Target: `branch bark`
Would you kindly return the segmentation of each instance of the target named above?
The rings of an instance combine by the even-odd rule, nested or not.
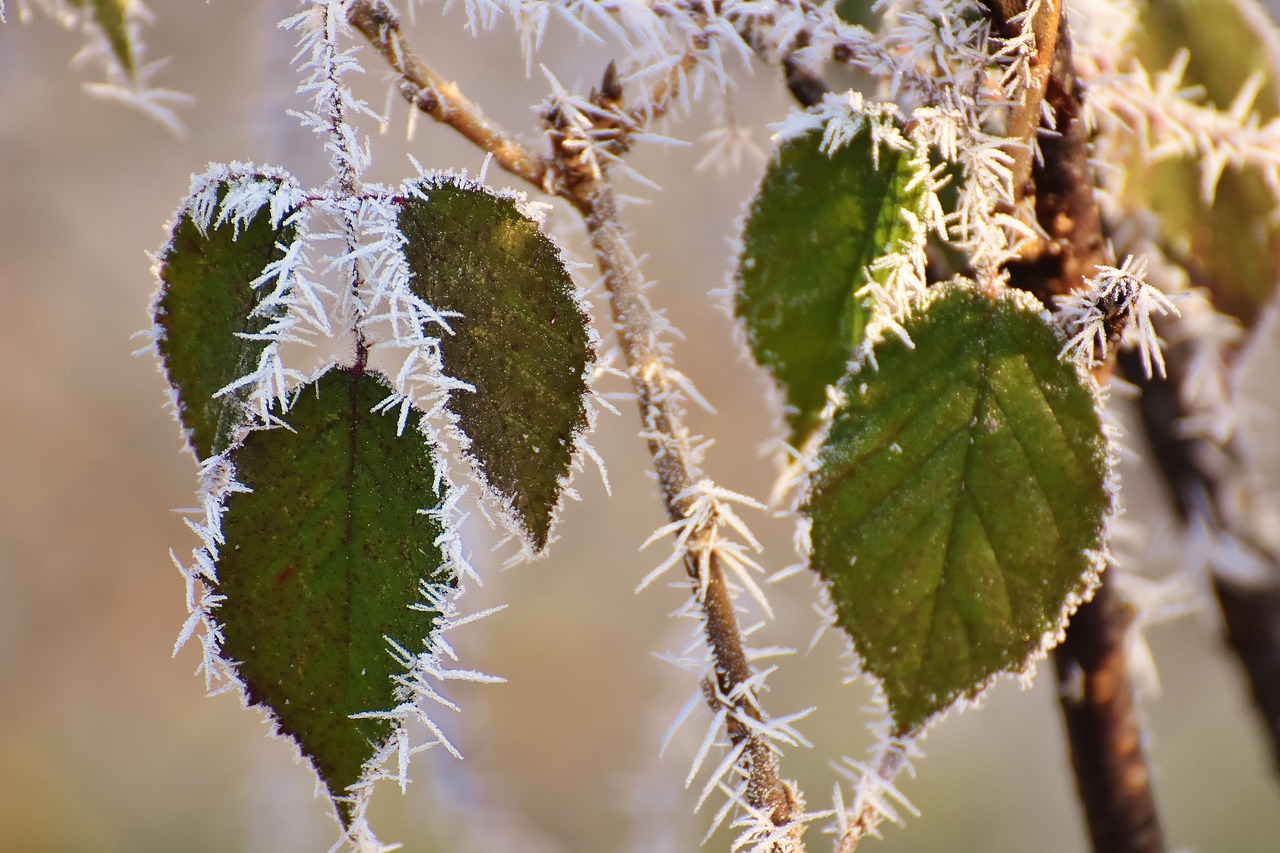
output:
[[[1124,636],[1132,617],[1114,593],[1110,573],[1106,573],[1093,599],[1073,615],[1063,642],[1053,654],[1076,782],[1095,853],[1157,853],[1165,849],[1142,745],[1141,727],[1124,652]],[[1090,137],[1082,113],[1083,90],[1073,70],[1069,26],[1065,17],[1049,13],[1032,24],[1053,28],[1045,38],[1036,30],[1038,44],[1054,46],[1043,96],[1056,132],[1039,137],[1040,156],[1031,169],[1031,183],[1020,189],[1033,198],[1038,226],[1049,236],[1009,266],[1010,284],[1033,293],[1048,306],[1054,297],[1073,292],[1108,259],[1090,154]],[[987,5],[1003,17],[1006,30],[1008,17],[1027,8],[1025,0],[993,0]],[[1018,126],[1028,148],[1039,127],[1039,107],[1034,114],[1024,114]],[[1107,362],[1095,372],[1099,383],[1108,380],[1113,363]],[[1056,13],[1057,0],[1047,0],[1050,12]]]
[[[1049,239],[1029,242],[1022,258],[1009,267],[1012,285],[1034,293],[1047,307],[1053,305],[1053,297],[1068,294],[1082,286],[1083,279],[1094,274],[1098,265],[1108,262],[1100,209],[1095,194],[1095,176],[1090,160],[1090,137],[1082,112],[1083,88],[1074,74],[1071,55],[1071,40],[1066,17],[1058,21],[1051,72],[1043,98],[1054,119],[1054,133],[1039,137],[1040,156],[1031,170],[1031,187],[1022,190],[1034,198],[1036,220]],[[1035,133],[1038,125],[1028,132]]]
[[[494,161],[506,171],[545,191],[550,169],[550,161],[531,152],[515,137],[507,133],[485,116],[478,106],[465,97],[457,86],[431,70],[404,41],[399,20],[392,9],[380,0],[353,3],[348,15],[350,24],[377,49],[387,63],[400,77],[400,93],[411,105],[438,121],[451,127],[483,150],[493,155]]]
[[[639,264],[626,239],[608,175],[585,171],[577,157],[558,145],[552,157],[539,157],[489,119],[457,87],[431,70],[406,43],[396,14],[381,0],[354,3],[350,12],[350,23],[375,47],[401,79],[401,94],[415,107],[457,131],[490,154],[503,170],[569,202],[582,216],[608,292],[614,323],[640,407],[642,422],[668,516],[673,521],[689,519],[702,477],[695,464],[679,410],[673,405],[666,363],[658,348],[658,323],[641,292],[644,280]],[[719,520],[713,517],[690,537],[684,562],[704,617],[704,632],[713,657],[718,701],[728,707],[728,735],[733,746],[743,746],[742,768],[748,778],[744,801],[753,810],[767,815],[775,828],[789,827],[803,810],[800,794],[780,777],[773,747],[756,725],[766,720],[751,682],[756,673],[748,661],[722,559],[713,542]],[[650,119],[655,111],[623,113],[619,109],[611,112],[632,118],[632,126],[614,124],[608,129],[628,134]],[[800,853],[803,823],[795,823],[785,842],[774,847]],[[603,98],[621,102],[616,78],[606,72]],[[663,110],[674,96],[674,75],[655,103]],[[614,150],[625,150],[625,139]],[[553,131],[552,140],[564,141]]]
[[[1054,651],[1060,705],[1064,715],[1079,795],[1084,805],[1090,835],[1095,853],[1158,853],[1165,849],[1142,747],[1142,735],[1124,649],[1124,637],[1133,616],[1115,596],[1108,575],[1091,600],[1074,614],[1064,641]]]
[[[1179,428],[1189,414],[1177,393],[1185,377],[1185,359],[1175,350],[1167,359],[1168,377],[1147,377],[1135,352],[1120,353],[1120,366],[1126,377],[1142,389],[1140,415],[1159,471],[1168,487],[1181,520],[1186,524],[1197,518],[1218,536],[1238,538],[1217,509],[1223,487],[1215,473],[1202,464],[1195,442]],[[1280,563],[1265,549],[1254,545],[1245,538],[1240,542],[1268,571],[1266,577],[1250,583],[1211,571],[1212,586],[1222,614],[1226,642],[1243,667],[1253,699],[1269,737],[1276,767],[1280,770]]]

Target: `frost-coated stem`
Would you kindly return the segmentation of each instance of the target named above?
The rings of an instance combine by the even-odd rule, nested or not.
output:
[[[1093,599],[1074,614],[1064,642],[1053,651],[1059,696],[1069,737],[1071,758],[1095,853],[1161,853],[1165,847],[1156,812],[1149,771],[1143,751],[1143,734],[1136,708],[1125,649],[1125,634],[1134,615],[1112,593],[1111,572],[1106,574]]]
[[[1113,593],[1112,573],[1107,572],[1092,601],[1080,607],[1070,621],[1064,642],[1054,651],[1060,702],[1064,715],[1077,786],[1096,853],[1158,853],[1164,846],[1142,742],[1142,731],[1125,653],[1125,635],[1132,617]],[[1091,161],[1090,134],[1082,110],[1083,91],[1074,71],[1068,22],[1064,16],[1058,20],[1051,70],[1043,96],[1055,132],[1039,138],[1040,154],[1031,171],[1037,221],[1049,238],[1010,266],[1010,283],[1037,295],[1045,304],[1085,287],[1086,281],[1108,259]],[[1100,383],[1109,378],[1112,362],[1107,360],[1094,371]]]
[[[877,826],[885,819],[885,812],[878,798],[869,797],[863,802],[854,804],[854,809],[845,819],[847,823],[837,843],[834,853],[854,853],[862,839],[875,831]],[[908,765],[906,744],[895,740],[887,743],[874,768],[876,778],[869,783],[872,788],[890,785],[899,773]],[[869,785],[865,782],[859,785],[859,790],[866,790]]]
[[[1141,387],[1140,414],[1156,463],[1174,499],[1175,506],[1184,524],[1203,523],[1209,528],[1209,535],[1224,541],[1238,540],[1265,569],[1252,579],[1232,578],[1210,566],[1213,589],[1220,605],[1227,642],[1239,660],[1248,679],[1253,698],[1271,740],[1273,757],[1280,768],[1280,564],[1263,548],[1254,546],[1247,535],[1232,531],[1217,508],[1221,495],[1229,490],[1222,474],[1203,464],[1194,440],[1183,427],[1190,414],[1177,392],[1186,380],[1186,362],[1177,352],[1170,360],[1168,377],[1148,377],[1141,369],[1136,352],[1120,353],[1121,366],[1127,378]]]
[[[1015,200],[1022,200],[1030,181],[1043,103],[1049,85],[1058,38],[1061,13],[1061,0],[982,0],[991,12],[995,30],[1009,41],[1017,40],[1028,31],[1034,38],[1034,51],[1027,64],[1029,78],[1022,90],[1022,100],[1012,105],[1005,134],[1018,143],[1013,151],[1012,182]],[[1024,20],[1030,12],[1030,21]]]
[[[644,427],[667,512],[673,522],[691,516],[694,485],[700,480],[679,414],[671,409],[665,364],[656,347],[656,318],[641,293],[643,276],[620,226],[612,189],[606,180],[580,186],[571,201],[582,212],[605,282],[628,371],[638,395]],[[719,694],[732,704],[727,731],[734,746],[744,743],[749,779],[746,791],[746,805],[767,813],[775,826],[787,826],[798,811],[797,794],[781,780],[769,739],[733,719],[740,716],[760,723],[762,717],[754,691],[747,687],[755,673],[746,656],[734,606],[719,553],[711,547],[704,578],[695,555],[705,548],[715,520],[691,536],[684,560],[704,615],[705,634],[713,656]],[[796,846],[803,825],[797,825]]]
[[[1090,133],[1083,113],[1082,88],[1074,72],[1068,21],[1064,18],[1059,22],[1050,78],[1045,93],[1045,102],[1053,117],[1054,133],[1044,134],[1039,140],[1041,156],[1032,168],[1036,219],[1049,239],[1035,242],[1037,252],[1025,252],[1022,260],[1010,266],[1011,284],[1034,293],[1045,305],[1052,305],[1053,296],[1064,296],[1082,287],[1084,279],[1093,275],[1098,266],[1109,263],[1103,231],[1101,213],[1095,190],[1096,183],[1091,158]]]
[[[363,0],[350,7],[350,23],[375,46],[401,78],[401,93],[410,103],[443,124],[447,124],[487,152],[502,169],[568,201],[582,215],[605,282],[620,343],[639,401],[644,429],[669,518],[676,522],[692,517],[700,477],[680,414],[672,403],[666,364],[658,348],[658,320],[642,295],[643,276],[621,226],[612,189],[606,174],[593,175],[559,149],[560,159],[540,158],[488,119],[459,89],[429,69],[405,42],[396,16],[381,0]],[[753,723],[765,722],[753,684],[756,674],[748,660],[722,557],[713,543],[719,520],[714,516],[687,537],[685,562],[703,616],[705,634],[713,659],[717,694],[709,699],[727,706],[727,734],[734,747],[742,747],[741,765],[747,780],[742,801],[754,812],[766,815],[775,828],[793,827],[772,849],[801,853],[804,823],[797,820],[803,810],[801,795],[781,779],[771,742]],[[662,90],[658,110],[670,102],[674,89]]]
[[[401,78],[401,93],[408,102],[437,121],[450,126],[483,150],[493,155],[495,162],[508,172],[543,190],[551,165],[547,160],[532,153],[517,139],[507,133],[485,116],[478,106],[465,97],[456,85],[433,72],[404,41],[399,20],[392,9],[380,0],[353,3],[349,13],[350,22],[381,54],[389,65]]]

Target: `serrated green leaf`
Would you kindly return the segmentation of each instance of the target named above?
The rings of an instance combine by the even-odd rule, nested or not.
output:
[[[287,416],[291,428],[252,431],[234,452],[237,480],[253,491],[229,495],[222,527],[225,540],[217,566],[217,591],[227,598],[216,612],[223,627],[223,656],[236,662],[250,702],[268,708],[282,732],[293,738],[314,766],[333,798],[343,797],[393,729],[387,719],[351,718],[354,713],[391,711],[402,699],[392,680],[405,670],[389,653],[387,637],[413,653],[421,650],[439,614],[409,606],[422,601],[420,582],[443,583],[449,579],[436,541],[442,530],[435,518],[420,511],[437,506],[432,463],[421,437],[397,436],[397,419],[370,411],[390,390],[375,374],[336,368],[302,390]],[[336,802],[345,825],[349,820],[348,804]]]
[[[867,309],[855,293],[867,283],[864,270],[877,258],[894,250],[911,232],[900,212],[904,208],[922,217],[925,187],[907,188],[914,174],[908,153],[881,146],[876,168],[869,134],[865,131],[829,157],[820,148],[822,132],[813,132],[785,143],[769,166],[746,222],[737,275],[736,313],[745,323],[747,338],[757,362],[769,368],[785,394],[791,443],[798,448],[818,424],[826,399],[826,388],[840,379],[862,338]]]
[[[404,202],[398,222],[406,238],[405,256],[413,273],[413,291],[438,310],[461,314],[448,320],[455,334],[441,336],[440,347],[445,372],[473,386],[475,392],[453,392],[448,405],[471,443],[470,450],[489,485],[511,502],[518,520],[537,551],[546,546],[553,511],[571,463],[576,437],[587,427],[585,373],[593,358],[587,319],[575,299],[572,280],[556,247],[513,201],[472,185],[444,177],[429,179]]]
[[[130,0],[71,0],[77,8],[90,8],[95,22],[106,38],[119,65],[131,78],[134,74],[133,48],[128,31],[127,16]]]
[[[268,264],[283,257],[281,245],[294,239],[292,226],[273,228],[268,204],[238,230],[230,221],[201,233],[188,210],[176,223],[169,243],[161,253],[158,266],[161,290],[154,307],[154,320],[160,331],[158,346],[170,383],[178,392],[178,411],[196,455],[203,460],[228,448],[242,419],[241,408],[247,391],[213,396],[221,389],[253,370],[264,343],[237,337],[239,333],[259,333],[273,321],[273,314],[254,312],[259,300],[251,285]],[[225,183],[218,192],[219,204],[227,192]]]
[[[937,290],[929,306],[904,324],[916,348],[912,350],[892,335],[874,350],[879,369],[863,368],[840,384],[847,402],[838,412],[819,452],[804,513],[811,519],[811,564],[828,583],[841,627],[851,636],[867,670],[882,682],[898,733],[912,733],[959,698],[976,694],[997,672],[1022,670],[1062,625],[1065,608],[1087,590],[1110,508],[1106,443],[1092,394],[1073,366],[1058,360],[1061,342],[1027,298],[1007,294],[991,299],[970,288],[946,286]]]
[[[1212,206],[1202,199],[1200,165],[1184,157],[1151,164],[1134,162],[1128,170],[1126,192],[1137,206],[1152,208],[1158,215],[1161,234],[1174,257],[1186,263],[1194,283],[1210,287],[1217,308],[1252,324],[1274,292],[1280,273],[1280,226],[1271,218],[1276,201],[1261,179],[1254,172],[1230,167],[1223,173]],[[1135,34],[1137,56],[1149,70],[1166,68],[1180,48],[1190,51],[1183,83],[1202,87],[1210,103],[1227,110],[1251,75],[1263,74],[1263,83],[1254,107],[1262,121],[1273,119],[1280,108],[1280,97],[1275,38],[1268,23],[1263,26],[1237,2],[1224,0],[1164,0],[1142,4]]]

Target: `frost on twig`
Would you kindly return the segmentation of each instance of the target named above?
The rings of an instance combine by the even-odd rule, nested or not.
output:
[[[919,817],[919,811],[895,785],[895,779],[904,771],[914,776],[911,760],[923,755],[914,738],[906,739],[894,737],[887,733],[887,725],[882,723],[872,728],[878,735],[878,741],[871,749],[875,757],[872,762],[857,761],[846,757],[836,771],[853,782],[853,802],[847,806],[839,783],[834,787],[833,808],[836,819],[833,829],[837,837],[836,853],[852,853],[862,838],[869,836],[880,837],[879,826],[885,821],[902,825],[904,813]]]
[[[706,617],[698,603],[697,581],[686,581],[692,593],[675,615],[695,621],[700,626],[689,644],[679,653],[659,656],[699,678],[700,688],[677,714],[662,742],[664,751],[678,729],[693,716],[699,704],[711,712],[705,734],[693,757],[684,787],[700,785],[694,811],[700,810],[716,795],[724,798],[709,823],[707,839],[728,821],[738,831],[731,849],[771,853],[803,850],[800,835],[808,824],[831,813],[805,813],[802,797],[789,783],[780,782],[786,797],[787,809],[781,813],[766,791],[760,790],[763,769],[758,765],[763,755],[776,763],[787,747],[812,747],[794,725],[815,710],[811,707],[782,717],[770,717],[755,698],[767,690],[766,679],[775,671],[776,665],[758,670],[726,694],[702,625]],[[751,664],[794,653],[790,648],[744,648],[745,659]],[[757,625],[744,631],[744,639],[752,634]]]
[[[1219,109],[1204,101],[1201,88],[1187,86],[1184,80],[1190,56],[1185,50],[1178,53],[1168,68],[1153,74],[1135,62],[1129,72],[1105,74],[1092,81],[1086,102],[1091,119],[1110,134],[1134,139],[1148,163],[1182,156],[1197,164],[1200,172],[1200,191],[1203,202],[1212,204],[1220,178],[1227,167],[1256,169],[1273,196],[1280,199],[1280,117],[1261,123],[1254,107],[1265,80],[1260,72],[1247,80],[1228,109]]]
[[[1163,376],[1166,370],[1160,341],[1152,321],[1152,313],[1178,315],[1178,309],[1166,295],[1145,281],[1147,261],[1128,256],[1119,267],[1099,266],[1096,277],[1084,280],[1085,287],[1057,300],[1059,317],[1070,337],[1063,349],[1063,356],[1073,359],[1086,370],[1107,361],[1109,348],[1119,342],[1126,331],[1141,354],[1144,368],[1149,377],[1154,371]]]

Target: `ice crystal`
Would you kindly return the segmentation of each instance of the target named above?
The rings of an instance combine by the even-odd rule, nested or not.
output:
[[[1147,376],[1166,375],[1160,340],[1151,318],[1153,313],[1178,315],[1178,310],[1169,297],[1145,282],[1147,260],[1127,256],[1120,267],[1098,266],[1098,275],[1085,281],[1085,288],[1058,299],[1059,316],[1070,336],[1062,353],[1087,368],[1106,360],[1109,347],[1126,331],[1136,340]]]

